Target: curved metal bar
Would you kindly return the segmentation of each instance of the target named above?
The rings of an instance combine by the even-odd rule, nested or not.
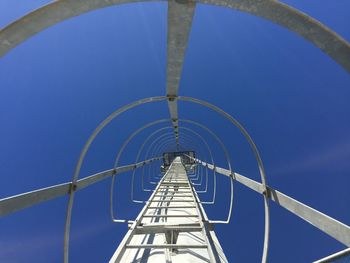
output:
[[[158,130],[151,134],[145,141],[139,150],[138,154],[137,154],[139,157],[145,145],[149,140],[152,136],[163,130],[168,129],[169,129],[168,127],[164,127],[164,128],[159,129],[159,132]],[[144,168],[142,171],[142,183],[143,185],[144,172]],[[151,181],[150,176],[149,179],[148,177],[149,181]],[[154,141],[152,144],[155,143]],[[151,145],[150,148],[148,149],[151,149]],[[161,137],[157,138],[160,139],[160,138]],[[146,154],[147,156],[148,154],[148,153]],[[169,132],[168,134],[170,134]],[[149,152],[149,150],[147,151]]]
[[[192,142],[196,141],[194,139],[190,138],[185,134],[183,134],[184,136],[182,137],[186,137],[188,141],[187,142],[188,145],[192,145],[195,148],[199,148],[197,149],[201,148],[197,146],[199,145],[195,146]],[[192,129],[187,128],[187,131],[191,132],[190,130],[192,130],[192,135],[193,134],[195,134],[197,136]],[[172,129],[172,127],[166,127],[164,128]],[[155,151],[150,155],[155,154],[153,153],[157,151]],[[147,153],[145,156],[149,156]],[[183,129],[180,127],[179,127],[179,128]],[[142,150],[141,147],[140,150]],[[186,150],[186,149],[187,148],[183,149]],[[180,138],[182,138],[181,136]]]
[[[150,183],[154,183],[156,182],[152,182],[150,176],[150,172],[148,177],[150,182]],[[182,144],[178,144],[179,146],[180,147],[184,149],[182,150],[186,150],[187,149],[183,147]],[[170,127],[166,127],[163,129],[171,129],[174,127],[168,126]],[[143,184],[143,180],[144,174],[142,174],[142,182]],[[190,142],[186,144],[188,145],[193,145],[190,143]],[[151,169],[149,166],[149,170]],[[195,148],[198,146],[193,147]],[[154,153],[150,154],[151,155]],[[161,178],[156,178],[159,179]],[[180,138],[182,138],[181,136]],[[140,149],[141,151],[141,148]]]
[[[153,121],[146,124],[131,134],[123,143],[115,159],[115,163],[114,167],[117,167],[120,158],[125,148],[130,142],[134,137],[144,130],[157,124],[169,121],[171,122],[171,119],[162,119],[154,121]]]
[[[161,101],[167,99],[165,96],[158,96],[160,97],[155,97],[143,99],[132,103],[125,106],[114,112],[103,121],[95,130],[86,143],[83,149],[76,167],[75,174],[74,172],[72,183],[72,189],[74,189],[74,185],[78,177],[80,170],[81,165],[84,158],[91,144],[100,131],[112,120],[123,112],[132,108],[146,103],[153,102]],[[70,195],[67,210],[67,216],[65,232],[65,238],[64,261],[68,263],[68,255],[69,233],[72,207],[74,195],[74,191],[72,191]],[[186,101],[190,101],[195,102],[199,104],[204,104],[205,106],[210,105],[215,109],[221,113],[222,110],[219,109],[215,106],[205,102],[191,98],[185,97],[179,97],[178,99]]]
[[[216,189],[216,173],[214,169],[213,174],[214,175],[213,177],[214,183],[213,188],[214,188],[212,201],[203,201],[203,204],[211,204],[215,203]],[[212,132],[209,128],[202,124],[200,124],[194,121],[192,121],[192,124],[197,125],[197,126],[202,128],[205,127],[204,129],[208,131],[211,135],[212,134],[217,141],[219,140],[218,138],[213,131]],[[142,150],[144,146],[143,145],[140,149],[141,152]],[[146,142],[150,139],[148,137],[145,142]],[[201,191],[196,191],[199,193],[201,193]],[[149,136],[149,137],[153,136],[153,134]],[[215,161],[214,164],[215,166]]]
[[[211,158],[212,162],[214,162],[211,150],[207,142],[200,134],[189,128],[181,126],[180,128],[179,126],[179,129],[186,130],[192,133],[196,136],[201,139],[201,140],[204,144],[206,146],[207,150],[208,151]],[[203,184],[202,183],[202,180],[203,176],[202,175],[199,185]],[[197,180],[197,178],[194,178],[194,180]],[[203,173],[198,172],[201,174]],[[207,184],[206,187],[207,189]],[[197,170],[199,170],[198,168]],[[207,183],[207,180],[206,181]]]
[[[190,123],[199,127],[205,130],[212,135],[219,144],[223,150],[227,160],[228,160],[228,165],[230,169],[230,160],[228,152],[225,146],[218,136],[210,129],[206,126],[202,124],[192,120],[180,119],[179,121]],[[209,201],[204,201],[201,203],[206,204],[213,204],[215,203],[216,189],[216,173],[215,168],[213,172],[214,174],[214,178],[213,176],[214,182],[214,186],[213,200],[208,202]],[[232,192],[231,190],[231,206],[230,204],[231,209],[230,210],[232,211],[233,190]],[[231,181],[232,185],[232,189],[233,187],[233,181]],[[225,222],[225,224],[227,220],[225,221],[220,221],[223,223]],[[218,221],[213,221],[216,222],[220,222]]]
[[[131,134],[123,143],[119,150],[117,155],[115,159],[114,167],[117,167],[121,156],[124,150],[131,140],[137,135],[144,130],[157,124],[162,123],[168,121],[170,121],[170,119],[162,119],[154,121],[153,121],[146,124]],[[114,193],[115,175],[113,175],[111,180],[110,193],[110,215],[113,222],[120,223],[124,223],[129,221],[130,220],[121,219],[117,219],[114,214],[113,203]],[[142,170],[145,167],[143,166]]]
[[[161,150],[164,144],[165,145],[166,145],[169,139],[168,138],[166,142],[164,138],[164,142],[162,142],[162,145],[160,139],[158,142],[157,141],[157,138],[154,142],[154,143],[156,142],[159,144],[158,146],[153,149],[153,151],[149,151],[151,150],[151,145],[147,150],[147,152],[145,156],[148,156],[154,154],[156,152],[162,152]],[[169,135],[170,139],[171,142],[171,138],[173,133],[169,132],[171,133],[166,133]],[[150,182],[152,183],[151,181],[150,174],[149,172],[149,177],[148,177]],[[189,144],[191,140],[189,140],[187,144]],[[154,181],[153,183],[155,183]]]
[[[134,190],[135,174],[135,169],[132,174],[131,182],[131,186],[130,197],[132,202],[139,203],[144,203],[146,202],[142,200],[138,200],[134,199]],[[159,140],[165,137],[166,136],[172,136],[172,139],[174,139],[173,133],[167,133],[169,134],[164,134],[158,137],[157,139]],[[153,147],[154,143],[158,141],[157,140],[155,141],[154,141],[150,147],[150,148]],[[136,158],[137,161],[141,155],[137,155]],[[148,152],[147,153],[148,155]]]
[[[207,127],[204,125],[200,123],[192,121],[193,120],[188,120],[184,119],[186,120],[181,120],[181,122],[189,123],[194,124],[202,128],[211,134],[216,140],[219,144],[223,151],[226,158],[229,170],[232,171],[230,156],[228,151],[225,145],[220,138]],[[229,212],[226,221],[212,220],[211,221],[211,222],[216,223],[225,224],[229,223],[231,218],[233,205],[233,179],[231,176],[230,181],[230,188],[231,192],[230,197],[230,201]],[[202,202],[205,204],[206,204],[206,202]],[[215,187],[214,189],[216,189],[216,184]]]
[[[196,142],[196,138],[201,138],[194,132],[195,131],[191,132],[191,129],[187,130],[186,129],[186,127],[179,127],[178,129],[186,130],[187,131],[190,132],[196,136],[197,137],[193,138],[185,133],[181,133],[181,137],[180,135],[179,140],[181,143],[181,139],[185,141],[186,144],[187,145],[191,146],[192,149],[196,151],[196,155],[200,156],[201,155],[200,148],[197,143],[196,144],[196,146],[195,147],[193,143]],[[195,174],[194,176],[189,176],[190,182],[191,180],[192,185],[196,186],[200,186],[202,184],[202,180],[203,176],[200,171],[200,169],[196,169]],[[189,150],[189,148],[184,149],[187,150]],[[197,182],[199,179],[199,183]],[[186,141],[189,141],[189,143],[187,142]],[[199,145],[202,146],[200,143]]]
[[[74,199],[74,193],[75,193],[74,189],[80,172],[81,166],[88,150],[93,141],[103,128],[107,125],[114,119],[124,112],[141,105],[148,103],[157,102],[162,101],[168,98],[165,96],[159,96],[157,97],[152,97],[139,100],[126,105],[120,108],[111,114],[104,120],[100,123],[90,136],[84,146],[77,162],[73,176],[72,175],[71,189],[68,202],[66,219],[64,237],[64,262],[68,263],[69,255],[69,238],[71,219],[72,210]]]
[[[157,149],[155,148],[150,155],[149,150],[152,148],[150,147],[147,151],[146,156],[148,156],[154,154],[156,151],[157,153],[161,151],[159,150],[161,149]],[[193,140],[191,139],[190,138],[187,144],[191,144],[189,143]],[[161,148],[161,145],[159,145],[159,147],[157,148]],[[141,147],[140,150],[139,148],[140,152],[142,151]],[[149,181],[151,180],[149,176]],[[173,134],[171,133],[166,133],[169,134]],[[162,143],[165,144],[166,144],[166,142]],[[172,136],[170,135],[169,135],[170,137]],[[160,142],[158,143],[160,144]],[[155,183],[154,181],[153,183]],[[156,140],[157,142],[157,139]],[[143,181],[143,178],[142,179]]]
[[[237,127],[244,136],[248,142],[253,152],[255,157],[258,164],[260,175],[264,189],[264,196],[265,218],[265,227],[264,246],[263,251],[262,262],[266,262],[267,260],[269,241],[270,217],[270,213],[268,200],[267,193],[266,178],[265,171],[261,157],[257,147],[247,131],[245,129],[237,120],[227,113],[218,107],[205,101],[189,97],[180,96],[176,99],[189,102],[196,103],[205,107],[213,110],[223,116],[228,120],[235,126]],[[232,174],[231,177],[232,179]]]
[[[174,139],[174,137],[173,133],[165,133],[158,137],[157,140],[153,141],[151,145],[150,145],[148,149],[147,154],[147,156],[150,150],[157,141],[159,141],[164,138],[169,139],[169,140]],[[135,172],[134,174],[133,172],[132,177],[132,181],[131,185],[132,185],[131,197],[133,200],[133,188]],[[136,159],[139,159],[140,157],[141,151],[139,151],[143,149],[140,148],[137,155],[136,154]],[[144,168],[142,171],[142,174],[144,174]],[[143,176],[142,178],[142,185],[143,183]]]
[[[195,125],[205,130],[212,135],[217,142],[218,142],[224,153],[226,157],[229,169],[231,170],[230,159],[229,154],[224,144],[218,136],[210,129],[206,126],[200,123],[196,122],[192,120],[180,119],[179,121],[190,123]],[[231,198],[229,211],[228,216],[226,221],[212,221],[215,223],[228,223],[230,220],[232,212],[233,202],[233,180],[231,177]],[[213,204],[215,203],[216,191],[216,173],[214,169],[214,184],[213,188],[214,188],[212,201],[204,201],[201,203],[206,204]],[[148,154],[144,155],[148,157]],[[154,152],[151,154],[155,154]]]
[[[215,5],[238,10],[269,20],[296,33],[312,43],[317,47],[327,54],[347,71],[350,72],[350,46],[348,42],[340,36],[317,20],[288,5],[278,1],[272,0],[259,1],[241,0],[198,0],[198,3]],[[0,31],[0,56],[4,55],[19,44],[27,39],[51,26],[73,17],[98,9],[114,5],[126,3],[141,2],[133,0],[111,0],[107,1],[93,0],[78,1],[76,0],[60,0],[48,4],[33,11],[8,25]]]
[[[155,191],[152,189],[146,189],[145,186],[145,178],[148,178],[147,182],[152,185],[156,185],[163,176],[160,173],[160,169],[161,163],[159,163],[158,166],[154,165],[150,166],[146,169],[142,169],[141,180],[141,185],[142,191]],[[181,146],[172,139],[165,140],[162,146],[165,149],[158,152],[171,151],[176,151]]]
[[[153,152],[157,152],[161,153],[165,151],[175,151],[182,147],[177,141],[173,139],[173,136],[169,135],[169,138],[163,138],[165,139],[160,142],[154,147],[157,147],[149,155],[153,155]],[[162,177],[159,173],[159,168],[160,166],[157,167],[153,166],[153,173],[151,170],[152,167],[150,166],[147,173],[148,183],[151,184],[155,185]],[[146,177],[145,173],[145,169],[142,170],[141,179],[142,191],[154,191],[151,189],[145,189],[144,186],[144,178]],[[174,148],[173,149],[168,147],[172,146]],[[152,176],[153,174],[153,179],[151,178]]]
[[[178,121],[182,122],[189,123],[197,126],[203,129],[213,136],[214,138],[220,146],[224,153],[225,157],[226,158],[229,170],[233,170],[231,168],[231,163],[228,151],[225,145],[219,137],[210,129],[207,126],[195,121],[186,119],[182,119]],[[216,171],[213,171],[214,175],[214,187],[213,200],[208,202],[206,201],[201,202],[204,204],[213,204],[215,203],[216,191]],[[233,194],[233,181],[231,181],[231,202],[230,209],[232,212]],[[231,215],[231,212],[229,212],[229,215]],[[231,216],[227,217],[230,218],[230,217]]]
[[[207,167],[203,168],[203,166],[200,166],[204,169],[205,169],[206,182],[206,186],[204,190],[198,190],[195,192],[200,193],[207,193],[208,187],[208,182],[209,178],[208,169]],[[204,202],[210,202],[214,203],[215,202],[214,199],[214,192],[213,195],[212,201],[201,201]],[[214,185],[213,186],[214,188]]]
[[[155,131],[150,135],[148,136],[142,145],[139,149],[138,154],[137,152],[137,156],[141,156],[140,155],[144,147],[150,139],[152,137],[161,131],[166,130],[164,129],[169,129],[168,127],[165,127],[161,128]],[[142,175],[141,180],[142,178],[142,184],[143,190],[145,190],[143,186],[144,184],[144,168],[142,171]],[[149,181],[151,181],[150,177],[149,176]],[[156,142],[152,142],[153,145]],[[147,191],[149,190],[151,189],[147,189]],[[160,139],[160,138],[161,137],[157,138]],[[170,134],[169,132],[168,134]],[[151,149],[150,147],[149,149]]]
[[[178,147],[181,147],[175,137],[175,141],[174,139],[174,135],[172,135],[169,132],[167,137],[166,135],[161,141],[160,139],[158,143],[154,143],[154,149],[147,155],[151,155],[154,153],[152,152],[157,152],[161,153],[165,151],[174,151],[178,150]],[[147,176],[149,184],[153,184],[154,185],[158,183],[154,181],[154,178],[156,181],[161,179],[162,176],[159,175],[159,166],[157,170],[153,165],[153,172],[151,170],[151,165],[148,169]],[[142,169],[141,179],[142,191],[146,190],[144,186],[145,170],[147,169]],[[147,189],[147,191],[152,191],[154,190]],[[157,174],[157,179],[154,175],[155,174]],[[152,178],[151,179],[153,173],[153,180]],[[174,148],[169,148],[169,147],[173,147]]]
[[[160,152],[161,148],[161,147],[168,146],[169,141],[172,141],[174,139],[173,134],[174,133],[168,133],[168,134],[164,134],[157,139],[163,139],[163,144],[158,146],[154,152]],[[134,202],[139,203],[143,203],[146,201],[140,200],[135,200],[133,196],[134,196],[134,177],[132,179],[131,188],[131,200]],[[161,138],[166,136],[164,135],[168,135],[168,138]],[[150,153],[145,154],[148,156],[149,154]],[[134,173],[133,172],[133,177],[134,175]]]

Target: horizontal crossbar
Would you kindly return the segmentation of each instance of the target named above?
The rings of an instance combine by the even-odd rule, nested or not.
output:
[[[177,215],[179,214],[175,215],[170,215],[166,214],[168,215],[145,215],[142,217],[147,218],[153,218],[168,217],[166,218],[175,217],[183,218],[188,217],[198,217],[198,215]]]
[[[106,170],[84,178],[78,180],[74,186],[69,182],[35,190],[1,199],[0,200],[0,217],[34,205],[39,203],[53,199],[62,196],[69,194],[72,191],[77,191],[96,183],[113,175],[118,174],[129,171],[150,163],[155,160],[162,158],[158,157],[144,161],[134,164],[118,167],[114,169]]]
[[[175,226],[151,226],[149,227],[137,227],[135,234],[146,234],[163,233],[167,233],[168,231],[187,232],[199,232],[203,230],[202,227],[198,226],[185,226],[181,227]]]
[[[192,197],[192,195],[178,195],[174,194],[176,195],[161,194],[159,195],[154,195],[154,197]]]
[[[209,168],[209,169],[214,170],[218,173],[231,177],[235,180],[246,186],[251,189],[261,194],[267,195],[271,200],[275,202],[282,207],[301,218],[307,222],[321,230],[345,245],[350,247],[350,226],[347,225],[327,215],[280,192],[268,186],[266,192],[262,184],[253,180],[242,175],[237,173],[233,173],[226,169],[213,166],[215,165],[208,164],[198,159],[191,158],[198,163]]]
[[[148,249],[157,249],[166,248],[179,249],[198,248],[207,248],[207,245],[199,245],[181,244],[145,244],[142,244],[138,245],[126,245],[126,248],[133,249],[141,249],[139,248]]]
[[[159,193],[192,193],[192,191],[157,191],[156,193],[158,194]]]
[[[196,208],[196,206],[151,206],[147,208],[150,209],[169,209],[167,208],[171,209],[188,208]]]
[[[179,187],[178,184],[181,184],[180,187],[185,186],[189,186],[189,182],[183,183],[169,182],[164,182],[166,183],[165,185],[163,181],[162,183],[161,181],[160,186],[163,186],[164,187],[169,185],[170,184],[172,185],[173,184],[178,187]]]
[[[163,190],[161,189],[172,189],[171,186],[172,188],[171,184],[170,186],[161,186],[157,189]],[[185,190],[190,189],[192,188],[185,186],[187,187],[181,187],[183,186],[178,187],[178,185],[176,189],[182,190],[187,189]]]
[[[151,201],[146,201],[149,202],[196,202],[196,200],[149,200]]]

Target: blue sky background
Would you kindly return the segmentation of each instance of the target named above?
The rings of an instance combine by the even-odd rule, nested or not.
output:
[[[345,223],[350,225],[350,193],[349,189],[350,155],[350,76],[343,69],[313,45],[292,32],[252,15],[218,7],[197,5],[180,87],[180,95],[197,97],[218,105],[238,119],[251,134],[260,150],[265,165],[269,185]],[[0,59],[0,198],[70,180],[80,151],[88,137],[99,122],[121,106],[141,98],[165,94],[166,68],[166,27],[167,4],[162,2],[121,5],[95,11],[60,23],[31,38]],[[0,262],[63,262],[63,234],[67,196],[0,218]],[[126,225],[110,223],[108,209],[109,179],[77,192],[73,212],[71,254],[71,262],[106,262],[111,256],[127,230]],[[271,232],[269,262],[309,262],[341,250],[345,247],[271,201]],[[217,225],[216,232],[230,262],[260,262],[263,241],[263,197],[236,183],[233,215],[231,225]],[[124,114],[104,130],[91,147],[83,166],[80,178],[111,167],[119,147],[131,132],[150,121],[169,117],[166,102],[144,106]],[[230,152],[235,170],[251,178],[260,180],[253,156],[242,136],[223,118],[198,106],[179,102],[180,117],[206,123],[224,140]],[[350,29],[348,14],[350,2],[345,0],[310,1],[290,0],[285,2],[307,13],[324,23],[349,41]],[[119,218],[134,219],[142,207],[129,201],[130,172],[117,177],[116,197],[116,212]],[[1,0],[0,5],[0,27],[48,1]],[[220,178],[217,205],[206,207],[210,219],[225,219],[229,197],[228,178]],[[125,164],[134,162],[137,148],[150,132],[162,126],[158,125],[139,136],[130,146],[120,162]],[[213,145],[216,163],[226,167],[224,156],[210,135],[193,126]],[[195,142],[202,156],[209,158],[201,145]],[[148,198],[138,192],[137,198]]]

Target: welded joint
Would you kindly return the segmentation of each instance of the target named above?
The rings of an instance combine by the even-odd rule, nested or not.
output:
[[[179,96],[175,95],[168,95],[166,96],[168,100],[168,101],[172,102],[178,99],[176,98]]]
[[[77,184],[72,182],[69,187],[68,194],[70,194],[76,191],[77,189]]]
[[[231,172],[230,177],[231,177],[235,180],[236,180],[236,176],[234,172]]]
[[[203,222],[204,226],[207,230],[212,231],[214,230],[214,223],[212,223],[209,219],[208,221],[206,220],[201,221]]]
[[[129,231],[132,227],[135,221],[130,220],[126,220],[126,222],[128,225],[128,226]]]
[[[271,192],[272,192],[270,188],[267,186],[266,185],[266,189],[262,192],[263,195],[269,199],[271,198]]]

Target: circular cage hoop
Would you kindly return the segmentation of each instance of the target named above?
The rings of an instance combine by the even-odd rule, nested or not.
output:
[[[152,97],[141,99],[126,105],[116,110],[100,123],[88,139],[83,148],[80,155],[73,175],[71,184],[74,186],[79,176],[82,163],[92,143],[100,132],[113,120],[123,113],[134,108],[144,104],[163,101],[169,98],[166,96],[158,96],[156,97]],[[177,100],[185,101],[201,105],[218,113],[223,116],[239,129],[246,139],[254,153],[254,155],[257,161],[263,186],[266,191],[266,178],[263,163],[256,145],[249,134],[237,120],[227,113],[218,107],[205,101],[189,97],[179,96]],[[69,242],[71,218],[75,191],[70,191],[67,209],[64,237],[64,262],[69,262]],[[270,215],[268,197],[264,194],[265,220],[265,225],[264,244],[262,262],[266,262],[268,249],[269,237],[269,227]],[[231,174],[231,180],[234,174]]]
[[[219,6],[248,13],[255,16],[263,18],[281,26],[297,34],[310,42],[329,56],[347,71],[350,72],[350,46],[348,42],[329,28],[320,22],[304,13],[284,3],[274,0],[255,1],[247,0],[238,0],[234,1],[228,0],[197,0],[189,3],[196,5],[196,3]],[[0,32],[0,57],[3,56],[18,45],[34,35],[52,26],[70,18],[99,9],[116,5],[139,2],[153,2],[149,0],[107,0],[109,1],[93,0],[80,1],[72,0],[61,0],[52,2],[33,11],[4,27]]]
[[[230,157],[225,145],[219,137],[209,128],[205,125],[192,120],[184,119],[179,119],[178,121],[192,124],[197,126],[205,130],[212,135],[221,147],[223,151],[227,161],[228,167],[231,173],[233,172],[232,170]],[[125,140],[120,149],[118,153],[116,158],[115,167],[118,165],[119,159],[125,148],[132,139],[137,135],[144,130],[157,124],[162,123],[168,120],[171,121],[171,119],[162,119],[153,121],[146,124],[134,132]],[[113,197],[115,182],[115,175],[113,175],[110,190],[110,212],[111,218],[113,222],[122,223],[129,222],[129,220],[115,218],[114,213],[113,206]],[[145,145],[152,136],[165,129],[174,128],[171,126],[160,128],[149,135],[145,140],[139,150],[136,158],[135,162],[138,162],[141,153]],[[226,221],[220,221],[216,220],[215,223],[229,223],[231,218],[233,202],[233,180],[231,177],[231,200],[230,204],[229,211]],[[207,148],[211,156],[212,162],[215,167],[215,163],[213,159],[212,152],[208,144],[204,138],[199,134],[191,129],[187,127],[179,127],[179,129],[183,129],[191,131],[199,138],[203,141]],[[214,177],[214,189],[212,201],[204,202],[200,203],[207,204],[214,204],[215,200],[216,192],[216,170],[213,171]],[[131,201],[138,203],[144,203],[144,201],[134,200],[133,195],[133,188],[135,169],[132,175]],[[164,135],[164,134],[156,139],[159,141]],[[154,141],[149,147],[150,149],[155,141]],[[148,150],[145,158],[148,158]],[[142,188],[143,186],[143,177],[142,179]],[[207,182],[208,176],[206,179],[206,184]],[[207,189],[207,183],[206,188],[205,193]],[[144,170],[144,166],[142,169]]]

